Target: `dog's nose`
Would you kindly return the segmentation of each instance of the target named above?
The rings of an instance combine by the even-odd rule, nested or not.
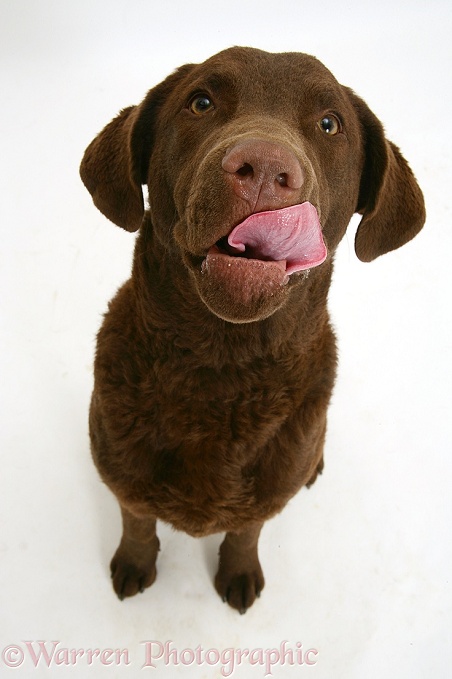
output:
[[[291,150],[277,143],[256,139],[249,139],[239,142],[227,150],[222,162],[222,167],[236,195],[248,202],[254,212],[278,208],[291,205],[296,199],[303,184],[303,171],[299,161]]]

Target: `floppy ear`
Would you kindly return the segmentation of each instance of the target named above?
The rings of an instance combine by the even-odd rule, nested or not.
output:
[[[188,64],[179,69],[150,91],[140,105],[126,108],[102,130],[87,148],[80,166],[80,174],[83,182],[90,193],[97,208],[111,221],[129,231],[135,231],[140,227],[144,212],[142,185],[146,185],[156,117],[159,109],[176,84],[192,69],[194,65]]]
[[[129,231],[136,231],[140,226],[144,211],[144,205],[141,185],[136,179],[130,152],[130,135],[137,116],[137,107],[133,106],[123,110],[112,122],[107,125],[91,143],[86,150],[80,168],[80,174],[83,182],[90,193],[97,208],[111,221]]]
[[[357,112],[361,125],[364,143],[364,159],[358,203],[356,211],[363,214],[355,239],[355,251],[361,261],[368,262],[383,254],[402,246],[414,237],[421,229],[425,221],[425,209],[423,195],[409,166],[397,147],[386,139],[381,123],[362,100],[350,90],[347,89],[351,101]]]

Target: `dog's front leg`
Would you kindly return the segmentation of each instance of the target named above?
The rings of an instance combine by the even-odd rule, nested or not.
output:
[[[265,583],[263,574],[258,557],[258,540],[263,523],[252,523],[239,533],[228,532],[220,548],[219,568],[215,580],[215,587],[221,597],[242,614],[249,608],[260,595]]]
[[[123,535],[119,546],[110,564],[113,587],[116,593],[121,600],[128,596],[132,596],[153,584],[156,577],[156,561],[159,548],[159,542],[156,532],[156,521],[154,517],[150,516],[137,517],[121,506],[123,525]]]

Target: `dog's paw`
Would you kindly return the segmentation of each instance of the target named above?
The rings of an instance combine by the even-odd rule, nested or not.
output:
[[[252,569],[242,572],[225,572],[220,563],[220,567],[215,579],[215,587],[223,601],[228,603],[229,605],[243,614],[250,608],[263,589],[265,584],[263,573],[259,563]]]
[[[133,596],[139,592],[143,592],[148,587],[152,585],[156,578],[156,572],[155,561],[147,565],[141,564],[136,564],[127,559],[121,552],[119,547],[111,562],[110,567],[113,587],[115,592],[121,601],[126,597]]]

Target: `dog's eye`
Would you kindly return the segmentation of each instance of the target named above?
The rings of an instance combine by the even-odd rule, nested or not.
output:
[[[210,111],[214,108],[214,105],[211,98],[205,94],[196,94],[190,101],[188,107],[191,112],[197,115],[201,115]]]
[[[340,122],[336,116],[330,114],[323,117],[317,124],[320,129],[325,133],[331,136],[333,136],[341,132],[341,126]]]

